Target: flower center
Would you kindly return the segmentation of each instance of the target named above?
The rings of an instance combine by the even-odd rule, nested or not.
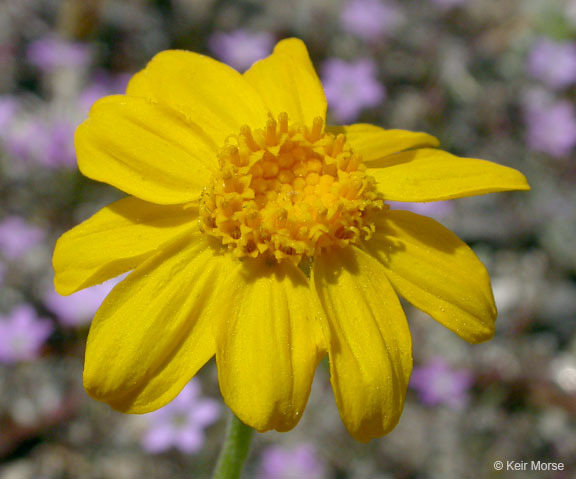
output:
[[[343,134],[334,135],[324,131],[324,121],[318,116],[310,127],[297,123],[289,123],[287,113],[280,113],[277,121],[270,117],[263,129],[252,130],[248,125],[242,126],[239,134],[230,136],[218,154],[220,170],[215,176],[213,184],[203,192],[201,214],[201,228],[208,234],[221,238],[222,244],[227,245],[238,258],[255,257],[265,254],[280,259],[289,259],[298,264],[305,256],[312,257],[319,248],[334,246],[342,247],[369,237],[375,229],[370,215],[385,206],[376,191],[373,178],[365,174],[361,157],[352,151]]]

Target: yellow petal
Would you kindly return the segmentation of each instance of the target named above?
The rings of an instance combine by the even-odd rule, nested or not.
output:
[[[379,190],[387,200],[410,202],[420,202],[444,200],[509,190],[529,190],[530,188],[525,177],[517,170],[484,160],[461,158],[440,150],[424,148],[392,155],[377,161],[367,168],[367,173],[376,179]]]
[[[93,398],[107,403],[119,411],[131,413],[146,413],[161,407],[171,401],[215,352],[212,330],[212,304],[216,301],[227,301],[226,297],[216,297],[214,293],[215,286],[228,272],[233,263],[229,255],[216,255],[204,235],[197,233],[182,238],[145,262],[114,289],[103,303],[92,323],[88,339],[84,371],[84,387]]]
[[[439,141],[434,137],[428,134],[421,132],[414,132],[405,130],[391,129],[387,130],[371,124],[354,124],[347,126],[333,126],[327,127],[327,130],[335,134],[343,133],[355,153],[361,154],[365,163],[369,166],[371,162],[402,151],[418,148],[439,146]]]
[[[455,235],[434,220],[406,211],[390,211],[376,225],[376,233],[367,244],[368,249],[386,268],[388,277],[399,294],[414,305],[469,342],[475,343],[490,339],[494,332],[494,324],[497,313],[492,293],[489,276],[485,268],[470,248]]]
[[[215,325],[216,351],[220,388],[226,403],[243,422],[260,431],[272,429],[283,431],[293,428],[301,417],[308,398],[314,373],[322,354],[322,336],[317,309],[311,306],[314,300],[306,278],[302,272],[289,263],[270,266],[261,259],[247,261],[240,265],[223,284],[221,289],[229,294],[227,302],[222,301],[217,312],[220,319]]]
[[[176,112],[153,104],[146,100],[118,95],[104,98],[95,103],[90,112],[89,118],[80,125],[76,131],[75,142],[79,167],[83,174],[95,180],[105,182],[142,199],[160,204],[174,204],[187,202],[198,198],[202,189],[209,183],[213,171],[217,166],[216,153],[210,141],[199,127]]]
[[[397,296],[389,282],[381,264],[365,252],[353,247],[323,253],[314,258],[313,280],[327,317],[325,332],[328,340],[331,380],[341,417],[349,432],[358,440],[363,442],[385,434],[394,428],[400,418],[412,365],[411,340],[405,316]]]
[[[244,74],[249,83],[253,85],[264,99],[267,106],[276,118],[280,112],[286,112],[291,120],[299,121],[307,125],[311,125],[315,117],[325,118],[327,103],[321,83],[311,62],[305,44],[297,38],[290,38],[279,42],[270,56],[257,62]]]
[[[241,74],[230,67],[206,56],[192,52],[179,50],[169,50],[157,54],[148,64],[145,69],[135,75],[127,87],[127,95],[149,99],[162,104],[182,113],[191,120],[200,124],[216,143],[221,146],[230,134],[237,134],[241,126],[245,124],[259,128],[263,127],[268,117],[268,112],[260,96]]]
[[[87,220],[61,236],[56,244],[53,257],[53,265],[55,273],[54,285],[58,293],[64,295],[71,294],[81,289],[95,285],[117,276],[136,267],[165,243],[187,230],[197,229],[197,209],[178,206],[161,206],[146,202],[133,197],[128,197],[111,204],[104,208]]]

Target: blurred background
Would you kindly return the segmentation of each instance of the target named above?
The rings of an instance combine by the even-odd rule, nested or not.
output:
[[[290,0],[1,0],[0,5],[0,479],[72,478],[153,479],[209,476],[223,438],[227,414],[220,398],[214,364],[209,364],[174,402],[159,412],[142,416],[121,415],[85,396],[81,383],[84,343],[94,311],[114,284],[110,282],[65,298],[52,291],[51,252],[58,236],[121,195],[112,188],[83,178],[76,169],[72,133],[97,98],[123,92],[128,78],[161,49],[180,48],[208,54],[242,71],[270,53],[276,41],[289,36],[301,37],[307,44],[326,91],[332,123],[370,122],[384,127],[428,131],[439,138],[444,149],[463,156],[483,158],[521,170],[533,185],[530,193],[505,193],[447,202],[393,205],[434,217],[469,243],[490,270],[499,312],[495,339],[480,345],[470,346],[422,313],[407,307],[414,346],[415,369],[400,425],[388,436],[362,445],[350,439],[337,415],[325,364],[319,368],[309,404],[299,427],[288,433],[256,434],[244,477],[263,479],[342,479],[576,477],[576,0]],[[499,460],[563,462],[563,472],[496,472],[492,463]]]

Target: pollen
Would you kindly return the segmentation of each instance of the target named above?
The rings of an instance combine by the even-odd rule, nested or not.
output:
[[[228,138],[218,154],[220,168],[214,177],[213,183],[203,191],[200,220],[201,229],[207,234],[218,237],[239,259],[267,255],[278,260],[288,259],[297,264],[304,259],[313,257],[320,249],[333,246],[342,247],[368,239],[374,231],[373,214],[386,207],[376,191],[374,179],[366,174],[362,158],[349,147],[344,134],[335,135],[325,130],[323,120],[318,116],[310,126],[289,122],[287,113],[281,113],[276,120],[270,117],[262,129],[252,129],[246,125],[241,127],[239,133]]]

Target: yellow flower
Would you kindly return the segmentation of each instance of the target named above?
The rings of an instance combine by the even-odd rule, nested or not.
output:
[[[279,42],[271,56],[257,63],[243,75],[208,57],[185,51],[163,51],[132,79],[125,94],[98,100],[76,134],[77,161],[83,174],[121,189],[130,196],[108,206],[60,238],[54,252],[55,285],[58,292],[67,295],[133,270],[109,295],[94,318],[87,343],[84,382],[88,394],[120,411],[145,414],[170,402],[206,362],[215,355],[221,392],[227,405],[245,423],[259,430],[291,430],[299,421],[308,398],[315,369],[325,353],[329,355],[331,382],[342,419],[352,436],[363,442],[391,431],[399,419],[412,366],[410,333],[397,293],[466,340],[476,343],[492,337],[496,313],[488,273],[469,247],[437,222],[409,212],[389,210],[386,200],[414,202],[443,200],[500,191],[530,189],[524,177],[518,171],[483,160],[460,158],[437,149],[438,141],[430,135],[361,124],[339,127],[325,126],[326,99],[304,44],[295,38]]]

